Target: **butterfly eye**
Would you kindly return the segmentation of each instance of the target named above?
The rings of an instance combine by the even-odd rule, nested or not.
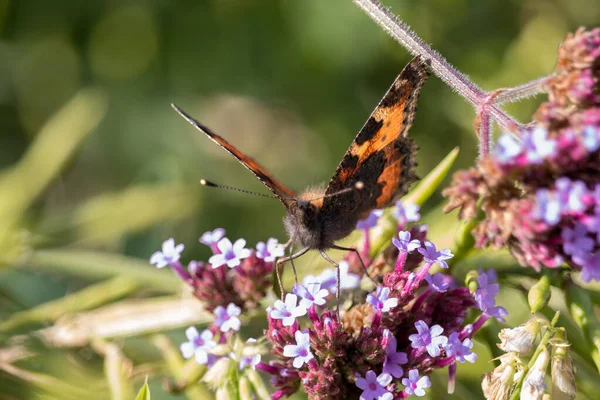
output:
[[[317,210],[315,206],[313,204],[309,203],[308,203],[305,208],[304,211],[305,218],[310,221],[316,219],[317,215]]]

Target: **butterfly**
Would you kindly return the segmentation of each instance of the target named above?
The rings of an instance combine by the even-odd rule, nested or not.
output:
[[[354,251],[367,271],[357,250],[336,245],[335,243],[349,235],[355,228],[358,221],[366,217],[374,209],[387,207],[407,192],[411,183],[418,179],[415,173],[417,145],[407,135],[414,119],[419,92],[428,76],[427,63],[417,55],[401,72],[359,132],[341,161],[325,190],[310,189],[298,194],[281,183],[260,164],[204,125],[194,119],[176,105],[171,106],[187,121],[227,151],[256,176],[286,208],[284,224],[292,243],[299,245],[302,249],[293,254],[290,245],[290,255],[277,261],[277,272],[280,289],[283,297],[279,267],[288,261],[292,261],[310,250],[318,250],[325,259],[337,267],[337,263],[324,252],[328,249]],[[219,186],[209,182],[203,181],[207,186]]]

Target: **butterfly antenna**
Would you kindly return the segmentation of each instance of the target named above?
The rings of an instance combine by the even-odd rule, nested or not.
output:
[[[332,197],[335,196],[349,192],[356,190],[360,190],[364,188],[364,183],[361,181],[357,181],[352,187],[346,188],[336,192],[316,198],[311,200],[318,200],[324,198]]]
[[[229,186],[216,184],[212,182],[208,181],[204,179],[200,179],[200,184],[207,187],[210,187],[226,189],[243,193],[252,195],[265,197],[269,198],[273,198],[277,199],[278,197],[277,196],[265,194],[237,188]]]

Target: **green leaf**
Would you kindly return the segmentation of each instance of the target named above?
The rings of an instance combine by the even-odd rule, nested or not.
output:
[[[436,191],[450,171],[459,154],[459,148],[456,147],[423,179],[419,182],[420,183],[403,198],[403,201],[409,203],[414,203],[420,205],[424,204]]]
[[[144,384],[140,389],[136,397],[135,396],[135,400],[151,400],[151,395],[150,390],[148,386],[147,380],[147,376]]]
[[[5,332],[31,323],[42,322],[53,322],[65,315],[95,308],[110,302],[115,299],[122,297],[136,290],[139,286],[135,280],[125,277],[118,277],[100,283],[91,285],[81,290],[52,301],[45,303],[27,310],[15,313],[4,321],[0,322],[0,332]]]
[[[88,89],[82,90],[68,103],[64,106],[44,125],[27,151],[15,167],[0,175],[0,218],[2,222],[0,229],[0,247],[5,243],[6,239],[17,226],[24,213],[35,200],[49,185],[67,163],[87,135],[93,131],[104,117],[108,107],[107,95],[99,89]]]

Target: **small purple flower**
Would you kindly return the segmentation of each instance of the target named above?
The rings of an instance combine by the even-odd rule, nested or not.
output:
[[[554,154],[557,145],[555,141],[547,138],[548,132],[545,128],[537,126],[532,132],[528,132],[523,135],[523,145],[526,151],[528,161],[533,164],[540,164],[544,158]]]
[[[278,243],[278,239],[273,238],[268,239],[266,244],[263,242],[258,242],[256,246],[256,258],[262,259],[266,262],[274,262],[276,258],[284,256],[284,246]]]
[[[215,230],[206,232],[200,237],[199,242],[208,246],[212,246],[217,244],[224,236],[226,231],[222,228],[216,228]]]
[[[400,366],[408,363],[408,358],[406,352],[397,352],[397,341],[395,337],[386,329],[386,334],[390,335],[388,345],[386,348],[386,357],[384,361],[383,368],[383,373],[387,373],[391,375],[395,378],[401,378],[404,374],[403,368]]]
[[[425,275],[425,279],[428,283],[431,289],[437,292],[446,292],[450,286],[452,282],[452,277],[439,273],[435,273],[433,276],[429,274]]]
[[[387,312],[398,305],[398,298],[388,298],[391,290],[387,287],[379,286],[376,291],[376,295],[368,294],[366,300],[367,303],[371,304],[376,311]]]
[[[455,357],[456,360],[462,363],[466,361],[473,363],[477,360],[477,354],[470,351],[473,346],[473,342],[468,337],[461,342],[459,338],[459,334],[457,332],[453,332],[448,338],[448,342],[445,348],[446,353],[447,357]]]
[[[356,228],[358,229],[367,230],[376,226],[379,219],[383,214],[383,210],[378,209],[374,209],[376,210],[371,211],[369,215],[364,219],[358,222]]]
[[[395,238],[391,239],[394,246],[398,248],[401,253],[409,253],[418,248],[422,245],[418,239],[411,240],[411,233],[408,231],[400,231],[398,234],[399,239]]]
[[[417,369],[411,369],[408,374],[408,378],[402,378],[402,384],[406,387],[404,392],[409,395],[415,394],[416,396],[421,397],[425,395],[424,389],[430,387],[431,383],[428,376],[424,376],[419,379],[419,373]]]
[[[495,297],[499,292],[499,284],[495,283],[496,278],[496,274],[494,270],[491,269],[485,272],[480,269],[478,279],[478,289],[475,291],[474,296],[480,310],[484,311],[487,309],[495,306]]]
[[[208,363],[208,352],[216,346],[216,343],[213,339],[213,333],[207,329],[200,334],[195,327],[188,327],[185,332],[188,342],[185,342],[180,345],[180,349],[184,358],[188,359],[194,356],[196,361],[200,364],[203,365]]]
[[[293,366],[298,369],[302,367],[306,363],[315,357],[310,350],[310,337],[308,331],[303,331],[297,330],[295,333],[296,345],[286,345],[283,350],[283,355],[287,357],[294,357]]]
[[[582,267],[581,275],[581,279],[586,282],[590,282],[592,280],[600,281],[600,252],[594,254],[580,254],[574,257],[573,256],[573,261]]]
[[[594,246],[594,240],[587,236],[588,232],[585,226],[578,222],[573,229],[564,227],[561,234],[563,241],[563,251],[569,255],[576,255],[582,253],[590,253]]]
[[[238,317],[241,313],[241,308],[237,306],[233,303],[230,303],[226,309],[222,306],[216,307],[213,312],[216,317],[214,323],[219,327],[221,332],[227,332],[231,330],[239,331],[241,323]]]
[[[321,284],[321,289],[325,289],[332,293],[337,292],[337,271],[333,268],[329,268],[322,271],[318,276],[308,275],[303,279],[304,286],[308,287],[309,284],[317,282]],[[349,272],[349,265],[347,261],[339,261],[340,277],[340,286],[341,290],[349,290],[354,289],[360,285],[360,277],[357,275]]]
[[[518,142],[508,133],[504,133],[499,137],[494,150],[494,154],[498,161],[502,163],[507,163],[511,161],[522,152],[523,146]]]
[[[560,214],[561,206],[558,200],[551,191],[544,189],[538,189],[536,192],[536,207],[533,212],[534,217],[547,223],[552,226],[556,225],[560,220]]]
[[[584,182],[578,181],[572,182],[568,177],[562,177],[557,179],[555,184],[556,188],[556,195],[561,208],[564,213],[580,213],[584,211],[586,207],[584,200],[584,197],[588,195],[588,189]]]
[[[599,130],[592,126],[588,126],[582,131],[583,144],[586,149],[590,152],[594,152],[600,149],[600,130]]]
[[[256,366],[261,360],[261,354],[257,354],[253,356],[242,356],[239,362],[239,370],[243,370],[244,368],[249,367],[254,370]],[[233,353],[231,353],[230,356],[234,361],[237,361],[236,355]]]
[[[158,268],[162,268],[170,264],[175,263],[179,261],[181,252],[185,249],[183,244],[179,244],[175,246],[175,242],[173,238],[171,238],[163,242],[162,247],[162,252],[158,251],[153,254],[150,259],[150,264],[154,265]]]
[[[444,347],[448,341],[447,337],[441,335],[443,328],[439,325],[435,325],[430,328],[428,326],[424,321],[420,320],[415,323],[418,333],[410,335],[409,338],[412,347],[416,349],[423,347],[427,349],[428,354],[432,357],[436,357],[441,354],[440,347]]]
[[[301,305],[297,305],[298,298],[295,294],[287,293],[285,299],[285,303],[280,300],[276,300],[272,308],[269,312],[270,317],[274,319],[281,319],[283,326],[292,326],[296,318],[304,315],[307,313],[307,309]]]
[[[209,262],[214,269],[226,264],[229,268],[233,268],[241,264],[241,260],[250,256],[251,252],[249,249],[244,248],[246,241],[243,239],[238,239],[233,245],[228,238],[223,238],[218,242],[217,247],[221,253],[213,255],[209,258]]]
[[[395,208],[391,214],[398,220],[399,225],[404,226],[409,222],[417,222],[420,218],[419,209],[418,205],[412,203],[408,203],[404,204],[400,199],[395,204]]]
[[[330,293],[325,289],[321,289],[321,284],[317,282],[309,284],[305,286],[297,284],[293,287],[292,292],[302,299],[300,301],[300,306],[308,309],[313,303],[317,305],[324,305],[326,301],[325,299]]]
[[[360,395],[360,400],[392,400],[395,396],[384,388],[391,383],[392,378],[391,374],[383,373],[378,376],[377,377],[374,371],[370,370],[366,372],[365,378],[361,377],[357,379],[356,386],[364,392]]]
[[[448,268],[448,264],[444,261],[450,259],[454,256],[448,248],[437,251],[435,245],[431,242],[426,240],[424,243],[425,248],[419,248],[418,252],[424,256],[424,261],[431,264],[436,263],[442,268]]]

